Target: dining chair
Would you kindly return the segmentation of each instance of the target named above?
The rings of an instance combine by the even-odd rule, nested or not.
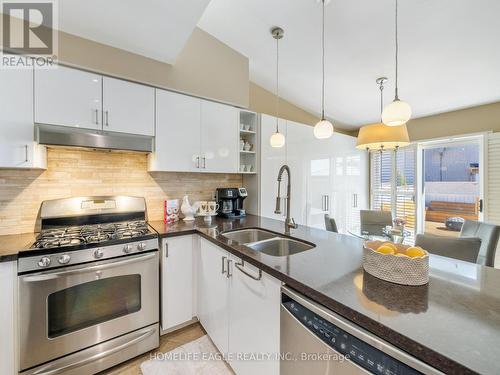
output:
[[[459,238],[422,234],[417,235],[415,245],[423,248],[431,253],[443,256],[466,261],[486,266],[493,267],[495,260],[495,256],[500,236],[500,226],[482,222],[470,220],[465,220]]]
[[[325,227],[327,231],[338,233],[338,230],[336,222],[334,218],[332,218],[327,214],[325,214],[324,217],[325,223]]]
[[[361,233],[364,234],[383,236],[384,234],[383,230],[387,226],[392,226],[393,220],[391,212],[386,211],[370,210],[360,210],[360,215]]]

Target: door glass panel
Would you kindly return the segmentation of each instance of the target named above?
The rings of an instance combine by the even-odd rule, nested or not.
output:
[[[50,294],[47,301],[48,307],[48,337],[53,338],[100,323],[139,311],[141,307],[141,276],[136,274],[102,279],[81,284]]]
[[[480,210],[480,177],[479,173],[480,147],[479,143],[475,141],[461,144],[444,144],[426,148],[423,155],[423,186],[425,233],[430,234],[458,237],[464,220],[479,220]]]

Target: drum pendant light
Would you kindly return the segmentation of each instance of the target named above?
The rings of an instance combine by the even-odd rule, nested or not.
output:
[[[395,127],[391,127],[387,126],[382,123],[373,124],[364,126],[359,130],[356,147],[359,149],[365,149],[369,151],[396,150],[401,147],[404,147],[410,144],[407,128],[405,124]],[[383,93],[384,85],[387,80],[386,76],[376,79],[376,83],[379,85],[380,93],[380,100],[381,112],[383,107]]]
[[[284,35],[284,30],[279,27],[274,27],[271,31],[272,36],[276,41],[276,103],[276,132],[271,135],[270,139],[270,143],[271,147],[276,148],[282,148],[285,144],[285,139],[284,135],[279,132],[279,70],[279,41]]]
[[[398,54],[399,50],[398,39],[398,0],[395,0],[395,97],[394,101],[385,107],[382,114],[382,121],[385,125],[392,126],[399,126],[405,124],[411,118],[412,112],[410,105],[406,102],[399,99],[398,94]]]
[[[315,125],[314,130],[314,136],[319,139],[325,139],[329,138],[333,135],[334,129],[332,123],[325,118],[325,113],[324,109],[325,105],[325,98],[324,100],[325,92],[325,0],[321,0],[322,2],[322,93],[321,116],[321,120]]]

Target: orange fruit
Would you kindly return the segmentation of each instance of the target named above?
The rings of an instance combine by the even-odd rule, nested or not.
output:
[[[396,253],[397,249],[397,248],[395,244],[391,242],[386,242],[381,246],[386,246],[391,247]]]
[[[376,251],[383,254],[394,254],[395,252],[393,248],[385,245],[381,245]]]
[[[422,257],[426,255],[426,253],[422,248],[418,247],[409,247],[406,251],[406,255],[413,258],[420,257]]]
[[[409,256],[403,253],[396,253],[395,256],[406,257],[407,257]]]

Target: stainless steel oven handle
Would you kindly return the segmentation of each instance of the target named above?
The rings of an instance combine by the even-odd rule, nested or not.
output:
[[[113,348],[96,354],[87,358],[82,359],[66,365],[51,369],[46,367],[36,371],[32,375],[53,375],[61,373],[73,368],[83,366],[90,362],[98,360],[111,355],[144,340],[151,335],[156,331],[155,327],[151,327],[146,331],[140,334],[140,335],[125,343],[117,346]]]
[[[92,266],[83,266],[79,268],[65,271],[53,272],[55,271],[49,271],[31,276],[25,276],[23,279],[24,282],[37,282],[62,277],[89,273],[97,271],[102,270],[119,267],[129,264],[138,262],[142,262],[154,258],[156,255],[156,253],[148,253],[148,254],[137,256],[132,257],[128,257],[124,260],[111,262]]]

